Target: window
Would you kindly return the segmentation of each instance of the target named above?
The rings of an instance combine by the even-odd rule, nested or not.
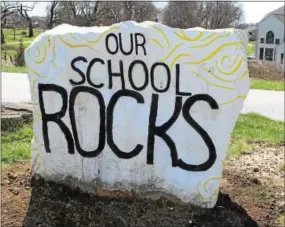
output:
[[[273,59],[273,49],[271,48],[266,48],[265,51],[265,60],[270,61],[274,60]]]
[[[281,64],[283,64],[284,58],[284,53],[281,53]]]
[[[263,60],[264,48],[260,48],[259,55],[259,59],[262,60]]]
[[[275,44],[280,44],[280,39],[275,39]]]
[[[249,32],[249,35],[252,35],[252,32]]]
[[[264,43],[264,38],[261,38],[260,41],[262,43]]]
[[[267,32],[266,37],[266,43],[269,44],[273,44],[274,42],[274,33],[272,31],[268,31],[270,32]]]

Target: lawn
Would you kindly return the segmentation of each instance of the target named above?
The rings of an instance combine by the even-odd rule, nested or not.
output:
[[[26,66],[21,67],[7,66],[1,66],[1,71],[3,72],[18,73],[27,73],[27,69]]]
[[[263,80],[251,79],[251,87],[249,88],[253,89],[270,90],[280,91],[284,91],[285,90],[284,81],[275,81]]]
[[[251,113],[244,115],[240,115],[232,136],[231,142],[228,151],[228,156],[236,155],[242,152],[250,151],[253,147],[255,142],[262,142],[268,145],[275,145],[284,142],[284,122],[274,121],[262,116],[255,114]],[[9,164],[30,159],[30,148],[32,137],[32,126],[29,124],[22,127],[16,131],[10,131],[2,132],[2,164]]]
[[[249,56],[254,56],[255,54],[255,41],[249,41],[248,45],[247,54]]]
[[[5,39],[5,43],[7,44],[17,42],[21,39],[23,39],[24,42],[32,42],[34,38],[42,32],[42,30],[36,29],[34,29],[34,37],[30,37],[24,36],[21,35],[21,32],[26,32],[28,35],[28,29],[17,29],[15,33],[15,40],[14,37],[14,31],[11,29],[3,29]]]

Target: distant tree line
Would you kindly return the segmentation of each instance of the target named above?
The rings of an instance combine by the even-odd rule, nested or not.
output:
[[[158,21],[166,25],[177,28],[181,28],[202,27],[208,29],[215,29],[220,28],[235,27],[240,24],[243,18],[243,10],[239,3],[230,1],[220,2],[222,1],[204,2],[187,1],[179,2],[169,1],[164,8],[158,8],[150,1],[146,2],[130,1],[78,1],[52,1],[48,3],[46,10],[46,16],[42,18],[37,18],[43,29],[50,29],[60,24],[65,23],[80,26],[105,26],[124,21],[132,20],[137,22],[150,21]],[[36,3],[32,5],[28,5],[23,2],[5,2],[1,1],[1,36],[2,44],[4,40],[3,28],[9,28],[13,27],[24,26],[28,28],[28,36],[33,36],[33,19],[30,15]]]

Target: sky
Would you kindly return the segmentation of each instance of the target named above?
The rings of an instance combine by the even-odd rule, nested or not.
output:
[[[259,2],[256,1],[252,2],[240,2],[243,7],[244,11],[245,23],[256,23],[260,21],[266,14],[284,5],[284,2],[272,2],[274,1],[268,2]],[[46,14],[45,9],[48,3],[49,2],[38,2],[35,7],[32,13],[33,16],[45,16]],[[163,7],[166,3],[167,2],[156,2],[155,4],[159,7]]]

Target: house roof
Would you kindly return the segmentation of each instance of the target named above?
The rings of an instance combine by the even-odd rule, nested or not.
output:
[[[271,12],[270,12],[263,17],[263,18],[259,23],[263,21],[265,19],[270,16],[273,16],[278,20],[284,24],[285,24],[285,6],[283,6],[279,8]]]

